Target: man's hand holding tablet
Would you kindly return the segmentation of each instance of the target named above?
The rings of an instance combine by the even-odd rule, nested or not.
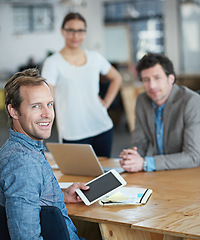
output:
[[[126,181],[123,178],[116,170],[113,169],[101,175],[96,178],[85,184],[85,185],[90,187],[88,188],[90,189],[86,190],[77,189],[76,192],[82,200],[86,205],[90,205],[99,200],[103,198],[105,198],[109,196],[119,189],[120,188],[126,185]]]

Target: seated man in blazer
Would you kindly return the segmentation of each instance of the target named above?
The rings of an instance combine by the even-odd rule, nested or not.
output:
[[[120,155],[122,159],[120,162],[125,171],[131,172],[164,170],[196,167],[200,165],[200,96],[196,93],[183,86],[177,86],[175,83],[176,78],[172,62],[166,56],[152,53],[148,53],[140,60],[137,66],[138,76],[142,82],[145,91],[138,96],[135,113],[136,118],[135,127],[132,134],[133,148],[123,150]]]

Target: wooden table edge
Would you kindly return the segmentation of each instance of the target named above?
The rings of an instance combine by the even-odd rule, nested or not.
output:
[[[132,224],[131,227],[131,229],[141,231],[156,233],[164,235],[167,235],[176,237],[180,237],[186,239],[200,239],[200,237],[192,234],[182,233],[178,233],[174,231],[167,230],[163,230],[158,228],[154,229],[156,228],[147,227],[137,226],[136,224]]]

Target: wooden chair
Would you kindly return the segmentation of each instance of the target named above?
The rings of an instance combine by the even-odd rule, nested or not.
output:
[[[144,91],[144,89],[142,85],[137,85],[139,86],[133,85],[125,85],[127,86],[122,86],[120,92],[122,97],[122,101],[124,106],[125,112],[127,119],[128,124],[130,132],[132,132],[135,126],[135,107],[137,98],[140,93]]]

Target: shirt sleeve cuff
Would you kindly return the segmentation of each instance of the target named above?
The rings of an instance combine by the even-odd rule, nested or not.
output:
[[[145,159],[147,166],[146,165],[146,170],[147,172],[151,172],[156,170],[155,161],[154,157],[152,157],[146,156]]]

